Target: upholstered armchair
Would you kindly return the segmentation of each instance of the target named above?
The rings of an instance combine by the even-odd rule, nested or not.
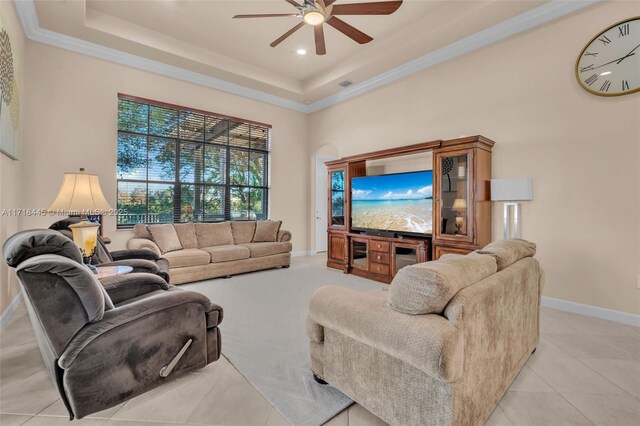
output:
[[[131,266],[134,272],[144,272],[159,275],[169,284],[169,265],[168,260],[153,251],[144,249],[135,249],[121,250],[110,252],[102,239],[98,234],[98,240],[95,252],[91,261],[95,266]],[[51,225],[49,229],[56,230],[72,240],[73,237],[69,225],[80,222],[80,217],[71,217],[58,221]]]
[[[30,317],[45,364],[72,418],[79,418],[110,408],[160,385],[169,379],[199,368],[219,359],[221,348],[219,325],[224,311],[203,295],[170,286],[159,276],[145,273],[131,273],[127,279],[108,281],[103,286],[83,263],[79,249],[71,240],[54,230],[31,230],[13,235],[4,245],[3,252],[7,265],[16,268]]]

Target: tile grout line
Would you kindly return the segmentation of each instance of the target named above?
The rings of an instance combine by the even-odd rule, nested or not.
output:
[[[624,392],[624,394],[635,397],[635,396],[630,394],[629,392],[622,388],[613,381],[601,374],[579,358],[572,355],[563,349],[561,348],[551,341],[547,339],[547,342],[552,345],[557,349],[565,353],[572,359],[576,361],[581,365],[585,367],[592,372],[606,381],[614,385],[615,387]],[[556,390],[553,386],[547,383],[556,393],[560,394],[560,392]],[[546,383],[542,377],[540,378]],[[605,395],[603,394],[595,394],[598,395]],[[535,372],[531,367],[530,369]],[[598,359],[597,357],[592,359]],[[589,358],[588,356],[584,358]],[[538,373],[535,374],[539,375]]]

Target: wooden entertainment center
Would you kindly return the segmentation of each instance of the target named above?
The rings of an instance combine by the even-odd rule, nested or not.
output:
[[[482,136],[474,136],[448,140],[438,140],[347,157],[327,162],[328,176],[328,251],[327,266],[367,278],[390,284],[398,270],[405,266],[438,258],[446,253],[465,254],[482,247],[491,241],[492,227],[490,192],[491,168],[491,155],[494,142]],[[367,176],[367,161],[379,160],[429,152],[433,154],[432,164],[424,164],[424,170],[433,169],[432,214],[432,235],[402,235],[402,233],[368,232],[356,233],[351,227],[351,178]]]

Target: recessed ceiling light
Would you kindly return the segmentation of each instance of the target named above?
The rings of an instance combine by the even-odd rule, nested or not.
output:
[[[306,55],[307,51],[304,49],[298,49],[296,53],[301,56]]]
[[[609,75],[613,72],[610,71],[605,71],[607,72],[603,72],[599,75],[601,76],[604,76]]]

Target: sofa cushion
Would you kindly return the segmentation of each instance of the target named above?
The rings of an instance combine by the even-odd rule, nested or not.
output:
[[[167,259],[171,269],[175,268],[204,265],[210,263],[210,255],[209,253],[199,249],[185,249],[166,253],[163,257]]]
[[[226,245],[230,245],[234,244],[233,236],[230,223],[228,222],[222,222],[220,223],[197,223],[194,225],[198,244],[198,248]]]
[[[233,221],[231,223],[234,241],[235,244],[239,244],[248,243],[252,242],[256,229],[256,221]]]
[[[195,228],[193,223],[189,222],[189,223],[178,224],[174,224],[175,229],[181,244],[183,248],[198,248],[197,238],[196,235]]]
[[[202,248],[201,250],[205,251],[209,253],[211,258],[211,263],[218,263],[239,260],[246,259],[250,258],[250,250],[246,247],[239,246],[235,245],[226,245],[222,246],[218,246]]]
[[[510,239],[493,242],[478,251],[478,253],[490,255],[496,257],[497,265],[499,271],[520,260],[527,257],[533,257],[536,252],[536,244],[522,239]]]
[[[148,226],[149,233],[151,234],[153,240],[160,249],[163,254],[174,251],[183,249],[173,224],[161,224],[159,225],[152,225]]]
[[[278,233],[282,223],[282,221],[257,221],[255,233],[253,237],[253,242],[273,242],[277,241]]]
[[[399,312],[415,315],[426,314],[441,314],[449,302],[460,290],[481,280],[497,272],[497,265],[494,257],[480,254],[474,252],[463,257],[429,262],[408,266],[398,271],[389,288],[388,303],[391,308]]]
[[[153,238],[152,237],[148,230],[148,225],[146,224],[135,224],[133,229],[134,233],[134,238],[142,238],[151,240]]]
[[[251,258],[261,257],[290,252],[292,250],[292,246],[291,242],[256,242],[243,244],[240,245],[249,249]]]

